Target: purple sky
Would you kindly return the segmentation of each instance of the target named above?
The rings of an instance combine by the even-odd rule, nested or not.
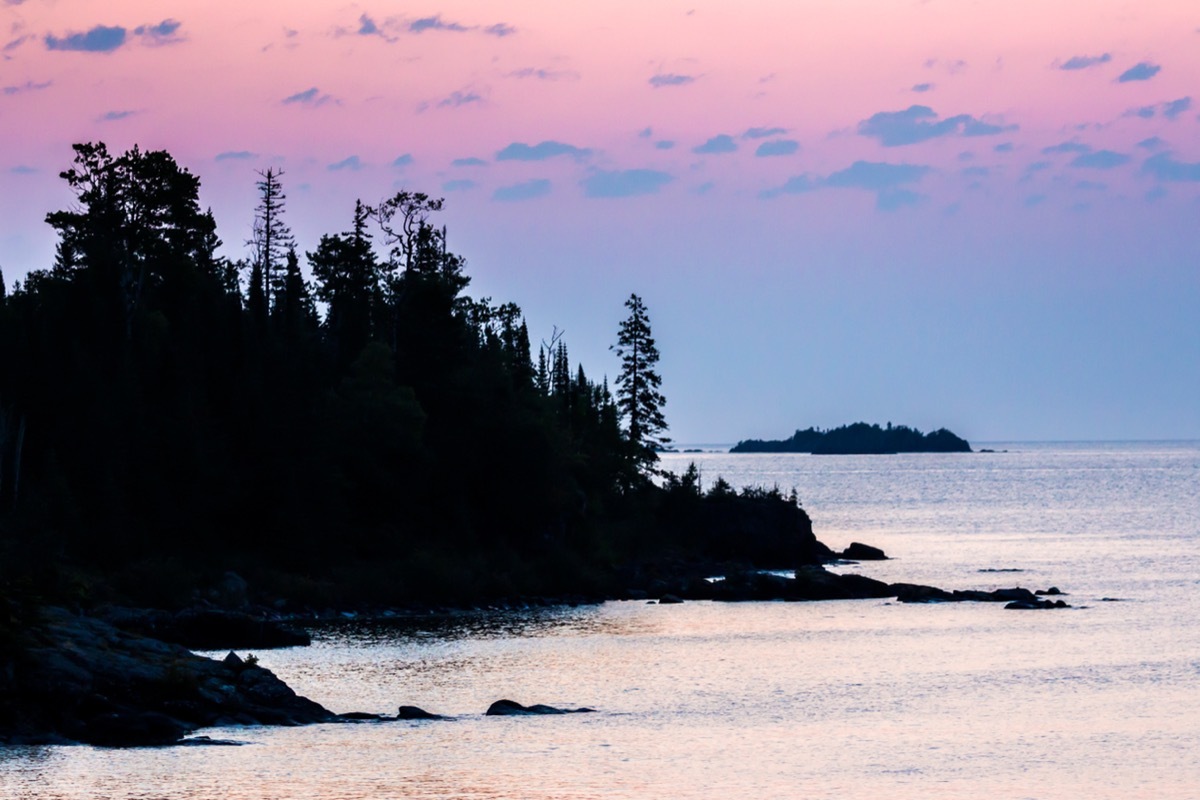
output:
[[[445,197],[451,247],[468,257],[472,293],[522,305],[535,341],[563,328],[573,357],[594,377],[616,374],[611,345],[629,292],[644,296],[659,343],[672,435],[680,443],[788,436],[796,427],[831,426],[861,420],[950,428],[971,440],[1200,437],[1200,7],[1193,2],[1086,0],[633,3],[377,2],[338,4],[49,0],[0,0],[0,267],[9,283],[51,262],[54,242],[43,216],[72,201],[57,173],[70,165],[72,142],[104,139],[112,150],[165,148],[201,178],[231,259],[243,256],[253,217],[255,169],[282,167],[291,223],[302,250],[347,227],[356,196],[373,203],[402,187]]]

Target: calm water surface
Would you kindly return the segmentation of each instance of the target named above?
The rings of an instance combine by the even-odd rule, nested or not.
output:
[[[883,601],[654,605],[618,602],[590,608],[468,615],[404,625],[346,624],[322,628],[313,647],[260,653],[261,660],[298,690],[336,711],[392,712],[403,703],[454,716],[449,721],[206,730],[245,746],[112,751],[84,747],[0,749],[0,797],[7,798],[716,798],[1198,798],[1200,790],[1200,443],[996,445],[1008,453],[864,457],[685,454],[666,456],[666,466],[680,472],[695,459],[707,484],[721,474],[734,485],[795,487],[821,538],[837,549],[856,539],[885,547],[894,560],[848,568],[886,580],[912,580],[952,588],[1061,587],[1076,609],[1020,613],[989,604],[906,606]],[[503,696],[521,702],[597,708],[596,714],[533,718],[484,718],[486,706]]]

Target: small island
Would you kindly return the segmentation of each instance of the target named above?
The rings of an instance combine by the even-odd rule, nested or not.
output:
[[[950,431],[942,428],[927,434],[904,425],[894,426],[889,422],[886,426],[859,422],[823,431],[811,427],[805,430],[797,430],[790,438],[782,440],[759,440],[753,439],[740,441],[731,449],[730,453],[799,453],[847,455],[872,454],[973,452],[968,442]]]

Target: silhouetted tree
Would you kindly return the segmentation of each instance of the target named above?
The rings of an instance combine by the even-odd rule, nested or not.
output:
[[[666,401],[660,390],[661,378],[656,369],[659,356],[644,303],[635,293],[624,304],[629,310],[629,316],[621,323],[615,350],[621,361],[621,369],[617,379],[617,406],[626,422],[626,440],[630,449],[630,458],[641,472],[651,471],[657,459],[657,450],[671,441],[663,435],[668,428],[662,409]]]
[[[287,251],[295,245],[291,230],[283,221],[286,197],[281,184],[282,170],[269,167],[264,171],[257,171],[260,178],[256,185],[259,192],[259,202],[256,210],[251,244],[254,250],[256,263],[261,266],[263,274],[264,299],[268,310],[272,310],[279,301],[275,295],[283,293],[286,279],[284,258]]]

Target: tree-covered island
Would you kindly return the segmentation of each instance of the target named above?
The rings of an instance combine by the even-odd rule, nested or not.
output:
[[[822,431],[811,427],[805,430],[798,430],[786,440],[746,440],[738,442],[729,452],[736,453],[875,454],[972,452],[968,442],[944,428],[925,434],[918,430],[903,425],[893,426],[890,422],[884,427],[863,422]]]

